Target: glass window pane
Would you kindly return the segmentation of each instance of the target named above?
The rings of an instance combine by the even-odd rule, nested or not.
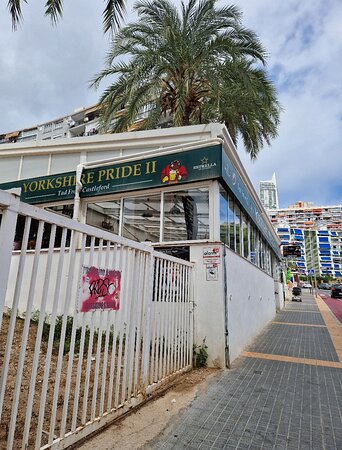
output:
[[[76,171],[76,167],[80,162],[80,153],[74,153],[70,154],[63,154],[53,155],[51,156],[51,160],[50,173],[53,174],[72,171]]]
[[[49,155],[42,155],[38,156],[23,156],[23,162],[21,174],[21,179],[36,177],[46,175],[48,170]]]
[[[168,241],[209,239],[209,193],[208,188],[200,188],[167,193],[164,194],[164,213],[163,240]]]
[[[248,225],[246,217],[244,214],[241,214],[242,223],[242,227],[243,247],[243,256],[246,258],[248,258],[249,252],[249,242],[248,229]]]
[[[220,187],[220,240],[226,244],[229,245],[229,232],[228,211],[228,195],[222,187]]]
[[[236,246],[235,241],[235,223],[234,204],[233,200],[230,196],[229,199],[229,207],[228,211],[229,229],[229,245],[231,249],[235,251]]]
[[[254,226],[250,224],[250,254],[249,258],[252,263],[255,264],[256,264],[256,230]]]
[[[241,211],[237,204],[236,203],[234,208],[235,222],[235,232],[236,252],[241,255],[242,254],[241,247]]]
[[[256,265],[259,267],[261,267],[260,260],[260,234],[258,230],[256,230]]]
[[[86,219],[86,223],[90,225],[110,231],[116,234],[119,234],[120,207],[120,200],[112,201],[91,203],[87,205]]]
[[[122,235],[127,238],[141,242],[145,241],[158,242],[160,239],[160,206],[161,198],[160,193],[156,195],[151,195],[144,197],[133,197],[124,199],[123,224]]]
[[[261,237],[260,244],[260,264],[261,262],[260,266],[264,271],[265,269],[265,248],[263,239]]]
[[[1,158],[0,163],[0,177],[1,183],[18,180],[18,177],[19,173],[20,157],[10,157],[8,158]]]

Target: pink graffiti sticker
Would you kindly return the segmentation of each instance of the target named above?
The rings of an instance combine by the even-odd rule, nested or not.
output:
[[[79,294],[79,312],[86,312],[100,310],[120,310],[120,294],[121,272],[117,270],[103,269],[92,266],[91,267],[83,266]]]

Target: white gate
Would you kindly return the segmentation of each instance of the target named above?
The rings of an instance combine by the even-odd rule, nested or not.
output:
[[[111,421],[145,399],[148,394],[179,372],[190,369],[192,364],[193,329],[192,308],[192,264],[157,252],[147,245],[136,243],[56,214],[22,203],[15,195],[0,191],[0,259],[0,443],[8,448],[65,448]],[[18,237],[18,224],[23,232]]]

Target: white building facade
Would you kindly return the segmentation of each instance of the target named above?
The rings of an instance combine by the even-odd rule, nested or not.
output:
[[[0,175],[1,189],[21,188],[21,200],[63,214],[72,216],[79,221],[135,241],[144,242],[162,251],[195,263],[194,293],[195,343],[206,342],[209,352],[209,366],[227,367],[283,305],[283,288],[279,280],[280,242],[241,163],[235,148],[225,127],[219,124],[195,126],[67,139],[59,139],[29,143],[4,144],[0,148],[1,171]],[[18,222],[15,252],[20,252],[21,241],[20,226]],[[36,229],[33,223],[29,242],[34,247]],[[47,242],[51,231],[47,227],[44,231]]]

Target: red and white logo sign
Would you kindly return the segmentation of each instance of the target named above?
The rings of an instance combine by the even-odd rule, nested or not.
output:
[[[207,247],[203,248],[203,263],[206,264],[212,264],[219,263],[221,258],[221,248],[219,247],[214,246],[212,247]]]

